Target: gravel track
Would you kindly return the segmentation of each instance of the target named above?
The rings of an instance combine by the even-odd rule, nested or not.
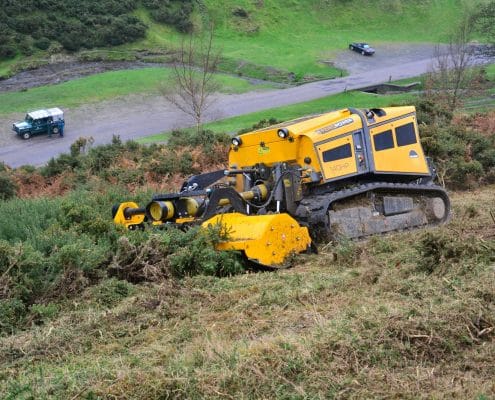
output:
[[[69,151],[70,145],[80,136],[92,136],[97,144],[109,143],[113,135],[118,135],[124,140],[134,139],[174,129],[192,126],[193,122],[159,96],[131,95],[125,97],[65,110],[66,114],[66,135],[62,138],[56,137],[40,136],[24,141],[14,135],[10,129],[13,122],[22,118],[24,114],[16,114],[0,118],[0,160],[13,167],[29,164],[34,165],[41,165],[61,153]],[[314,82],[291,88],[265,91],[255,91],[242,94],[218,94],[216,102],[207,114],[205,122],[249,113],[275,107],[308,101],[341,92],[384,82],[418,76],[428,71],[433,63],[434,45],[389,45],[377,46],[377,53],[372,57],[365,57],[349,50],[337,54],[332,62],[336,65],[350,72],[349,76],[337,79]]]

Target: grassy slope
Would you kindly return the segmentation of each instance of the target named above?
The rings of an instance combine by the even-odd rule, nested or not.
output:
[[[417,41],[428,41],[445,40],[453,21],[457,20],[464,6],[457,0],[436,0],[428,7],[415,4],[406,4],[400,1],[393,3],[391,10],[383,15],[377,1],[363,6],[356,1],[345,6],[340,5],[332,7],[322,2],[313,1],[285,3],[280,0],[265,2],[261,8],[245,1],[238,4],[250,12],[249,20],[236,18],[231,15],[234,6],[232,2],[225,0],[219,5],[215,2],[206,2],[216,26],[216,45],[222,49],[226,58],[232,61],[230,68],[237,69],[239,59],[295,72],[298,77],[303,75],[336,76],[336,70],[317,62],[322,59],[328,59],[333,50],[345,48],[348,41],[366,38],[374,42],[395,40],[407,41],[413,38]],[[57,85],[32,89],[25,92],[0,94],[0,114],[16,112],[62,104],[66,107],[72,107],[91,102],[96,102],[133,93],[156,93],[158,85],[170,74],[166,69],[149,68],[140,70],[109,72]],[[146,39],[131,45],[119,46],[119,50],[144,49],[166,49],[176,46],[181,37],[166,26],[153,23],[146,11],[140,9],[135,13],[150,26]],[[254,89],[248,82],[222,75],[221,80],[225,92],[241,92]],[[0,71],[5,71],[14,63],[10,61],[0,64]],[[260,29],[257,34],[245,34],[255,25]],[[364,11],[357,14],[351,11],[357,7]],[[249,74],[249,67],[242,72]]]
[[[249,11],[250,15],[248,21],[230,16],[235,5],[229,0],[216,1],[206,1],[217,27],[217,43],[223,48],[226,55],[236,59],[244,59],[263,65],[268,65],[302,74],[328,75],[332,73],[323,64],[319,64],[318,60],[327,59],[333,51],[345,49],[350,41],[365,40],[377,44],[383,41],[405,41],[430,42],[445,40],[462,10],[461,1],[447,0],[428,2],[424,6],[415,2],[397,1],[393,2],[373,1],[364,3],[363,1],[323,2],[318,0],[298,1],[285,1],[275,0],[260,2],[263,6],[257,7],[255,3],[246,0],[234,3]],[[258,26],[258,32],[250,35],[244,32]]]
[[[186,398],[282,398],[286,399],[349,398],[465,398],[485,400],[495,395],[494,376],[495,339],[493,332],[495,309],[495,266],[483,262],[480,251],[495,245],[495,226],[490,221],[489,210],[495,208],[494,194],[495,186],[473,192],[453,194],[454,219],[447,228],[390,235],[355,244],[350,243],[321,249],[320,255],[298,257],[294,269],[270,273],[249,274],[223,279],[200,277],[185,280],[176,286],[170,283],[130,286],[124,293],[111,291],[111,280],[89,289],[78,298],[63,305],[63,310],[40,326],[0,341],[0,397],[12,399],[105,398],[133,399]],[[433,264],[433,271],[429,273],[419,268],[431,254],[420,244],[425,237],[444,238],[458,250]]]
[[[167,84],[167,80],[171,75],[171,70],[164,68],[146,68],[142,69],[107,72],[58,84],[35,88],[20,92],[0,93],[0,115],[15,112],[22,112],[38,108],[45,108],[63,104],[64,107],[74,107],[84,104],[97,102],[134,93],[153,94],[158,94],[160,87]],[[226,75],[218,75],[218,80],[221,86],[221,91],[225,93],[240,93],[256,89],[264,89],[270,85],[253,85],[246,80]]]
[[[382,42],[432,42],[445,41],[466,7],[473,7],[479,0],[470,1],[456,0],[429,0],[422,2],[411,2],[403,0],[396,0],[389,2],[383,0],[324,1],[319,0],[291,1],[278,0],[258,1],[207,0],[204,2],[209,12],[209,19],[215,23],[215,37],[216,45],[221,48],[226,59],[231,61],[224,66],[234,71],[240,61],[245,60],[258,65],[273,67],[287,72],[292,71],[298,76],[309,75],[321,77],[331,77],[341,73],[335,69],[319,62],[328,59],[335,50],[345,49],[350,41],[366,40],[378,45]],[[149,27],[146,38],[131,44],[116,47],[121,50],[145,49],[150,50],[166,50],[178,45],[181,37],[170,28],[154,23],[144,9],[139,9],[135,12]],[[250,13],[248,18],[233,17],[231,12],[237,7],[241,7]],[[0,71],[10,68],[9,62],[1,62]],[[198,14],[196,18],[198,26],[205,17]]]
[[[378,0],[365,3],[361,0],[348,1],[342,4],[338,2],[325,2],[317,0],[295,1],[270,0],[261,2],[222,0],[218,1],[208,0],[204,2],[209,12],[208,18],[215,23],[215,45],[222,49],[224,57],[232,62],[226,67],[235,70],[240,61],[248,61],[255,64],[293,72],[298,78],[306,75],[322,77],[331,77],[340,75],[339,71],[320,62],[330,59],[333,52],[347,48],[349,41],[367,40],[379,45],[380,42],[437,42],[445,41],[466,7],[462,0],[442,0],[428,1],[422,4],[397,0],[391,3]],[[164,49],[176,46],[181,37],[169,29],[153,22],[144,10],[138,10],[137,15],[150,26],[146,39],[133,44],[120,47],[125,49],[142,48],[160,48]],[[241,7],[249,13],[248,19],[232,16],[232,10]],[[200,21],[203,16],[198,15],[196,20]]]

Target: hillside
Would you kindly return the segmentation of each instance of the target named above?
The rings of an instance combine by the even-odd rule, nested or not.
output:
[[[0,28],[5,60],[0,63],[0,75],[7,75],[20,68],[31,67],[46,62],[52,56],[65,51],[83,60],[119,59],[157,61],[170,61],[184,31],[192,29],[198,32],[207,24],[214,23],[216,44],[223,52],[222,70],[248,76],[281,81],[293,80],[297,81],[337,76],[342,73],[330,64],[334,50],[345,49],[350,41],[366,40],[377,44],[389,42],[445,42],[463,14],[478,2],[464,2],[460,0],[427,0],[419,3],[399,0],[389,3],[381,0],[325,1],[310,0],[286,2],[281,0],[233,2],[229,0],[198,2],[192,10],[190,1],[155,2],[146,0],[138,9],[134,2],[117,2],[106,0],[97,2],[84,2],[85,6],[71,7],[69,3],[60,8],[56,0],[50,9],[40,3],[38,12],[26,14],[15,1],[2,8],[2,13],[9,11]],[[179,20],[189,21],[190,27],[180,25]]]
[[[254,273],[224,278],[199,276],[177,281],[167,280],[138,284],[113,278],[81,291],[77,289],[83,278],[66,270],[67,296],[63,301],[39,304],[28,329],[15,335],[0,338],[0,397],[7,399],[111,399],[285,398],[289,399],[406,398],[453,398],[490,399],[494,396],[495,318],[495,222],[493,218],[495,186],[479,190],[453,194],[455,220],[446,228],[378,237],[362,243],[346,243],[322,248],[319,255],[298,257],[292,269],[268,273]]]
[[[454,116],[426,101],[417,104],[424,149],[434,158],[442,181],[449,187],[453,205],[453,220],[445,227],[386,235],[359,242],[342,241],[319,246],[319,254],[297,256],[290,268],[266,273],[252,268],[234,253],[213,250],[219,233],[199,234],[197,230],[125,231],[111,222],[111,205],[124,200],[148,201],[152,193],[176,190],[188,175],[223,168],[229,136],[208,131],[198,134],[176,131],[167,144],[146,146],[114,138],[112,145],[94,146],[82,137],[71,146],[71,151],[38,169],[27,166],[14,170],[2,166],[0,173],[0,364],[0,399],[49,399],[72,398],[94,399],[233,398],[370,398],[377,397],[490,399],[495,393],[493,384],[495,345],[495,141],[493,112]],[[277,121],[261,121],[255,128]]]
[[[336,95],[216,121],[195,130],[177,130],[135,141],[114,135],[110,143],[98,146],[88,134],[20,141],[22,154],[32,161],[42,139],[51,146],[61,143],[71,148],[40,167],[0,165],[0,400],[204,399],[462,399],[487,400],[495,398],[495,65],[469,70],[473,85],[461,85],[456,111],[452,105],[452,91],[429,87],[432,81],[423,78],[418,93],[380,95],[346,90]],[[176,192],[191,175],[227,168],[232,136],[306,115],[344,107],[368,108],[415,104],[414,126],[418,125],[425,154],[435,162],[438,183],[446,188],[453,204],[451,222],[434,228],[394,232],[357,241],[343,239],[318,244],[318,253],[296,255],[278,271],[256,267],[237,252],[215,250],[224,233],[218,227],[203,231],[199,227],[127,230],[112,221],[112,206],[126,200],[146,205],[154,193]],[[0,75],[58,60],[141,60],[160,63],[171,61],[184,33],[215,23],[215,45],[223,49],[221,96],[274,86],[276,82],[241,80],[245,75],[290,84],[344,74],[329,61],[353,39],[399,47],[405,42],[445,41],[466,10],[480,2],[457,0],[237,0],[142,0],[34,1],[0,0]],[[109,72],[58,84],[0,94],[0,118],[60,100],[68,114],[100,127],[126,113],[133,116],[147,108],[163,114],[166,108],[154,101],[171,71],[159,67]],[[418,158],[418,152],[406,150],[403,157]],[[154,108],[138,100],[149,95]],[[374,131],[375,138],[393,131]],[[112,103],[105,115],[104,102]]]

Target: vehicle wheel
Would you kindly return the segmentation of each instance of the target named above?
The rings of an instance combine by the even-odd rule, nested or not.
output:
[[[361,53],[364,57],[365,53],[363,50]]]
[[[349,49],[352,50],[354,49],[352,45],[349,45]]]
[[[22,134],[22,138],[25,140],[29,139],[31,135],[30,136],[30,132],[26,132]]]
[[[54,134],[58,134],[59,132],[59,128],[55,126],[52,130],[52,131]]]

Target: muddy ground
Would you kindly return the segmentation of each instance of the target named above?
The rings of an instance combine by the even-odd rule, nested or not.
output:
[[[126,62],[122,61],[110,62],[89,62],[71,61],[69,62],[58,62],[45,65],[33,70],[29,70],[21,72],[7,79],[0,80],[0,92],[19,91],[29,89],[35,87],[61,83],[67,81],[87,76],[110,71],[147,68],[165,65],[163,64],[149,63],[138,61],[132,61]]]

